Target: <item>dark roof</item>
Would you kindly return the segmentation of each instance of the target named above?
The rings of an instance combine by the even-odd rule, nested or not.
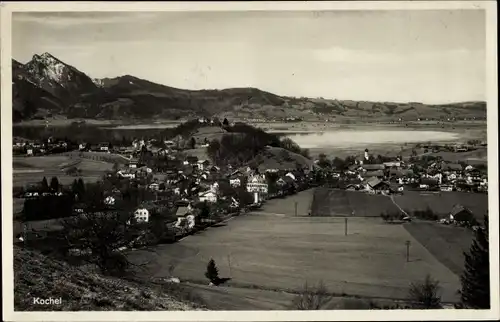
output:
[[[473,213],[470,210],[462,205],[458,204],[456,204],[452,209],[450,213],[450,215],[452,215],[454,216],[459,213],[463,211],[470,213]]]
[[[375,178],[369,178],[371,179],[367,180],[367,184],[371,187],[373,188],[377,186],[381,183],[383,182],[377,178],[373,177]]]
[[[179,207],[178,208],[176,212],[176,216],[179,217],[183,217],[190,212],[188,208],[189,207],[181,206]]]
[[[198,162],[198,157],[196,156],[187,156],[186,160],[189,162]]]
[[[438,184],[438,180],[437,179],[429,178],[421,178],[420,181],[421,184],[434,185]]]
[[[383,170],[385,169],[385,165],[381,164],[366,164],[362,165],[363,169],[368,170]]]
[[[413,171],[408,169],[400,169],[402,170],[394,169],[390,169],[389,174],[397,177],[401,177],[408,176],[413,174]]]
[[[374,171],[368,171],[362,176],[367,177],[382,177],[384,176],[384,172],[381,170],[378,170]]]
[[[461,171],[463,168],[461,164],[456,164],[450,163],[445,165],[444,169],[449,170],[454,170]]]

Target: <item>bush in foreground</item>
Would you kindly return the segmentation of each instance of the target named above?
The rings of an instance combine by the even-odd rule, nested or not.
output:
[[[302,288],[293,300],[292,303],[292,308],[298,310],[319,310],[323,308],[332,298],[323,282],[319,282],[316,286],[311,286],[306,282]]]
[[[465,269],[463,274],[461,277],[462,288],[460,292],[462,305],[466,308],[479,309],[490,309],[490,285],[489,268],[489,224],[488,217],[485,215],[484,222],[484,227],[480,228],[475,231],[475,238],[468,253],[465,253]]]
[[[438,281],[433,279],[428,274],[422,282],[412,283],[410,286],[409,295],[409,299],[414,303],[416,309],[437,309],[441,308],[441,297],[438,293],[440,288]]]

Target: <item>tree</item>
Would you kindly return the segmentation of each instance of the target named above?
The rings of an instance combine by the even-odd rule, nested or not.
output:
[[[436,309],[441,308],[441,298],[438,294],[439,289],[440,289],[438,281],[432,279],[428,273],[425,278],[423,282],[413,283],[410,284],[409,297],[411,301],[415,303],[416,308],[421,309]]]
[[[327,168],[331,167],[331,163],[330,162],[327,158],[327,157],[324,153],[320,153],[318,157],[318,164],[320,167]]]
[[[79,194],[78,186],[78,182],[75,178],[74,180],[71,187],[71,191],[73,195],[74,197],[75,195],[75,199]]]
[[[224,118],[223,123],[224,126],[229,126],[229,122],[228,122],[227,118]]]
[[[41,187],[42,191],[46,192],[46,191],[50,190],[49,189],[48,183],[46,177],[43,177],[41,184]]]
[[[207,269],[205,273],[205,276],[211,283],[216,284],[217,284],[218,280],[219,280],[218,269],[216,266],[215,261],[212,259],[208,262]]]
[[[58,177],[52,177],[50,185],[50,191],[51,189],[54,193],[55,192],[59,191],[59,182],[57,178]]]
[[[478,309],[490,309],[490,297],[489,254],[489,229],[488,218],[487,214],[484,218],[484,227],[478,228],[475,232],[475,237],[468,253],[464,253],[465,257],[465,269],[461,277],[462,288],[460,291],[462,304],[467,308]]]
[[[82,197],[83,197],[85,193],[85,185],[82,178],[79,178],[77,184],[78,188],[78,192],[81,198]]]
[[[122,276],[127,272],[128,268],[133,265],[122,252],[125,248],[133,246],[140,238],[144,237],[145,233],[143,227],[133,223],[134,216],[130,212],[131,207],[128,201],[124,201],[116,205],[114,210],[109,210],[104,203],[103,196],[103,191],[97,183],[96,185],[90,185],[85,196],[85,206],[83,214],[66,218],[61,221],[64,246],[67,249],[77,249],[91,253],[83,259],[99,268],[103,274],[109,275]]]
[[[328,291],[325,285],[320,281],[317,286],[311,286],[306,282],[302,288],[292,301],[292,308],[299,310],[320,310],[332,299],[332,295]]]
[[[190,142],[190,147],[191,149],[195,149],[196,145],[196,139],[193,137],[191,137]]]

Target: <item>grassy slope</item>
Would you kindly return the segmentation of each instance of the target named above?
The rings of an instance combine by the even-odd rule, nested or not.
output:
[[[461,227],[447,226],[431,222],[415,222],[403,226],[406,230],[443,264],[449,268],[453,272],[457,275],[461,275],[464,267],[464,252],[469,250],[472,242],[473,236],[471,231]]]
[[[95,274],[81,271],[62,262],[56,261],[35,252],[14,247],[14,300],[15,310],[26,311],[63,311],[86,310],[100,311],[109,310],[192,310],[193,306],[178,301],[156,289],[142,285],[138,285],[118,279],[109,278]],[[34,297],[47,298],[62,298],[62,305],[33,305],[32,302]]]

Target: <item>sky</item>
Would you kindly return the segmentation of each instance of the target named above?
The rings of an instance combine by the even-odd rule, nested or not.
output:
[[[486,100],[486,32],[485,13],[481,10],[417,10],[392,11],[356,11],[192,12],[78,12],[12,13],[12,48],[13,58],[23,63],[29,61],[33,55],[47,52],[94,78],[113,77],[131,75],[169,86],[188,89],[216,89],[240,87],[255,87],[281,95],[376,101],[439,103],[478,100]]]

